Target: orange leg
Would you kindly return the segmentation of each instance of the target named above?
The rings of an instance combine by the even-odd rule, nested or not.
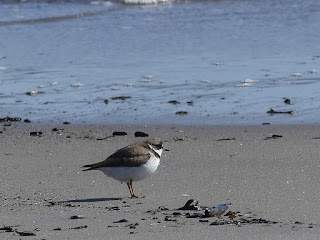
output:
[[[129,189],[131,196],[131,198],[137,198],[139,197],[135,195],[132,185],[132,180],[129,180],[131,181],[127,183],[127,185]]]

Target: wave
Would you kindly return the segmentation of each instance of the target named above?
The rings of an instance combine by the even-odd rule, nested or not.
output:
[[[156,4],[160,4],[172,2],[175,0],[122,0],[121,2],[127,5],[147,5]]]

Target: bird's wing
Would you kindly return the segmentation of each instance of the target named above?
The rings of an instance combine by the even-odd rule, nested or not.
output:
[[[136,144],[133,144],[123,148],[117,151],[105,160],[101,162],[89,165],[82,166],[90,168],[86,170],[89,170],[96,169],[102,167],[121,167],[125,166],[130,167],[137,167],[141,165],[146,163],[151,156],[150,151],[146,148],[147,144],[145,144],[146,146],[142,145],[141,146],[141,142],[140,145]]]

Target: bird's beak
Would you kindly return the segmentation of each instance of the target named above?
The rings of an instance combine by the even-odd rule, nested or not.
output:
[[[163,151],[168,151],[170,150],[163,147]]]

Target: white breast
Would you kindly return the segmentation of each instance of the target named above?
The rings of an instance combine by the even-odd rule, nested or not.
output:
[[[128,183],[130,180],[135,181],[139,181],[147,177],[156,171],[158,166],[159,166],[160,160],[161,159],[156,158],[152,153],[151,157],[146,164],[144,164],[138,167],[110,167],[98,168],[109,177],[111,177],[119,181]]]

